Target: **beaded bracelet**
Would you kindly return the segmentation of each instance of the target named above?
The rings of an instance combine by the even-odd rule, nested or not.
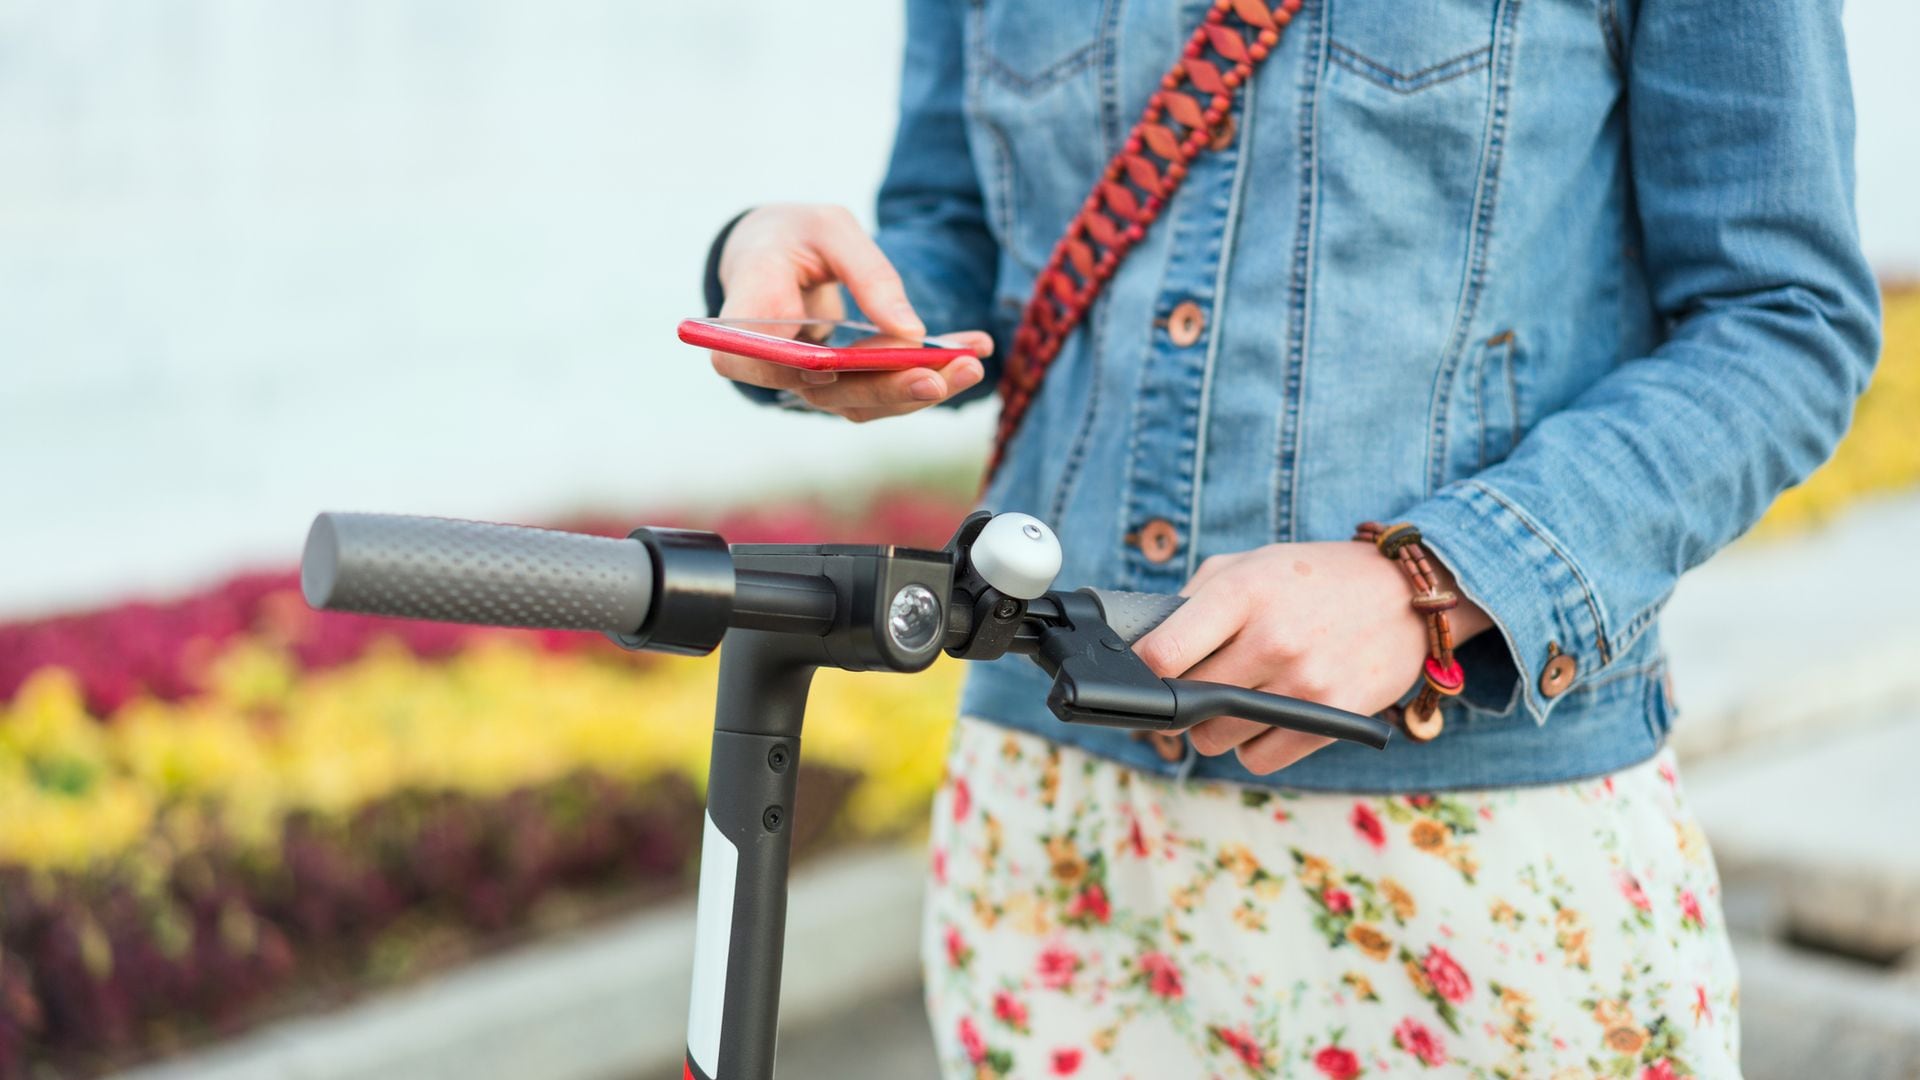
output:
[[[1464,672],[1454,655],[1454,642],[1449,612],[1459,604],[1458,594],[1441,588],[1417,528],[1407,523],[1385,526],[1375,522],[1364,522],[1356,529],[1355,540],[1374,544],[1383,555],[1394,560],[1407,575],[1414,590],[1411,607],[1425,618],[1428,626],[1428,655],[1423,666],[1423,686],[1413,701],[1405,707],[1395,706],[1386,711],[1390,719],[1396,719],[1411,738],[1424,743],[1440,735],[1445,722],[1440,709],[1442,699],[1458,695],[1464,687]]]

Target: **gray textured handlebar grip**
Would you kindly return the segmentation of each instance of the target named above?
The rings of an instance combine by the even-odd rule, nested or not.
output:
[[[1149,593],[1094,589],[1090,590],[1100,604],[1108,624],[1117,634],[1129,643],[1136,641],[1157,626],[1183,604],[1186,599],[1175,594]]]
[[[653,586],[653,562],[642,542],[515,526],[437,518],[373,514],[323,513],[315,517],[300,566],[302,590],[308,604],[317,609],[498,626],[583,630],[633,634],[646,622]]]

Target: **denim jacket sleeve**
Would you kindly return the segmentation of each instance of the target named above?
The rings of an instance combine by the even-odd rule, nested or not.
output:
[[[998,248],[989,230],[983,196],[968,143],[963,112],[965,31],[964,0],[908,0],[898,126],[890,161],[878,195],[876,241],[902,277],[907,296],[931,332],[991,328]],[[991,394],[1001,366],[998,356],[987,358],[983,382],[942,404],[959,404]],[[771,402],[777,395],[756,388],[741,387],[751,398]],[[851,295],[846,296],[850,317],[861,317]]]
[[[1540,674],[1556,648],[1576,661],[1576,686],[1602,672],[1649,627],[1680,576],[1751,526],[1777,494],[1824,462],[1845,430],[1879,352],[1878,293],[1860,250],[1854,216],[1852,107],[1838,0],[1638,0],[1623,47],[1631,167],[1648,278],[1667,333],[1651,354],[1622,363],[1564,409],[1538,422],[1506,460],[1437,492],[1405,515],[1496,623],[1511,663],[1527,713],[1544,723],[1556,698],[1541,691]]]

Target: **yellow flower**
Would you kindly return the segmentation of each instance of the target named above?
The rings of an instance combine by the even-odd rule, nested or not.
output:
[[[1040,936],[1049,932],[1051,926],[1046,907],[1030,892],[1017,892],[1008,896],[1003,903],[1004,914],[1010,926],[1017,931],[1032,936]]]
[[[1447,848],[1450,834],[1446,827],[1439,822],[1432,819],[1423,817],[1415,821],[1410,831],[1410,840],[1417,849],[1430,852],[1443,851]]]
[[[1533,999],[1527,994],[1510,986],[1502,985],[1499,992],[1498,1007],[1509,1016],[1519,1019],[1530,1019],[1528,1008]]]
[[[1315,890],[1323,889],[1330,881],[1332,876],[1332,866],[1323,858],[1309,855],[1304,857],[1299,868],[1299,877],[1303,884]]]
[[[1418,961],[1414,959],[1409,959],[1404,963],[1404,968],[1417,994],[1424,996],[1432,993],[1432,985]]]
[[[1511,904],[1501,898],[1495,901],[1490,908],[1490,917],[1495,923],[1506,926],[1511,927],[1517,924],[1519,920],[1518,912]]]
[[[1346,938],[1368,956],[1376,961],[1385,959],[1391,950],[1391,940],[1376,927],[1369,924],[1355,922],[1348,927],[1345,933]]]
[[[1403,921],[1414,916],[1417,906],[1411,894],[1392,877],[1382,877],[1378,883],[1379,891],[1397,917]]]
[[[983,894],[974,893],[972,903],[974,919],[985,929],[991,930],[998,923],[999,913]]]
[[[1603,1039],[1608,1047],[1616,1052],[1630,1057],[1636,1056],[1649,1040],[1649,1034],[1645,1028],[1621,1026],[1608,1029]]]
[[[1349,971],[1343,977],[1342,981],[1351,988],[1358,997],[1369,1000],[1377,999],[1377,995],[1369,979],[1364,975],[1356,971]]]
[[[1612,1029],[1634,1025],[1634,1019],[1631,1009],[1626,1003],[1610,999],[1602,999],[1596,1005],[1592,1013],[1594,1018],[1603,1028]]]
[[[1266,929],[1266,918],[1263,910],[1250,903],[1242,903],[1234,909],[1232,917],[1235,923],[1248,931],[1261,932]]]
[[[1046,848],[1051,867],[1052,876],[1063,885],[1070,889],[1076,887],[1084,878],[1088,869],[1088,863],[1068,837],[1061,836],[1048,839]]]
[[[1256,858],[1246,845],[1237,843],[1222,846],[1217,856],[1217,865],[1231,873],[1242,886],[1246,886],[1260,867]]]

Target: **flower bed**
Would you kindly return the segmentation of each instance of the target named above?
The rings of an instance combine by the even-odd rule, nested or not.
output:
[[[0,627],[0,1079],[85,1074],[456,961],[474,951],[677,889],[686,880],[699,820],[716,662],[630,655],[591,635],[506,632],[310,612],[300,600],[293,573],[248,574],[186,598]],[[921,678],[823,673],[815,687],[795,830],[801,851],[838,840],[893,836],[915,828],[938,778],[959,665],[943,662]],[[1835,461],[1778,504],[1762,529],[1778,535],[1819,520],[1863,493],[1920,483],[1920,290],[1888,294],[1886,358]],[[891,493],[861,512],[804,504],[704,521],[734,541],[867,540],[938,546],[963,513],[965,498]],[[627,523],[576,521],[566,526],[619,536]]]

